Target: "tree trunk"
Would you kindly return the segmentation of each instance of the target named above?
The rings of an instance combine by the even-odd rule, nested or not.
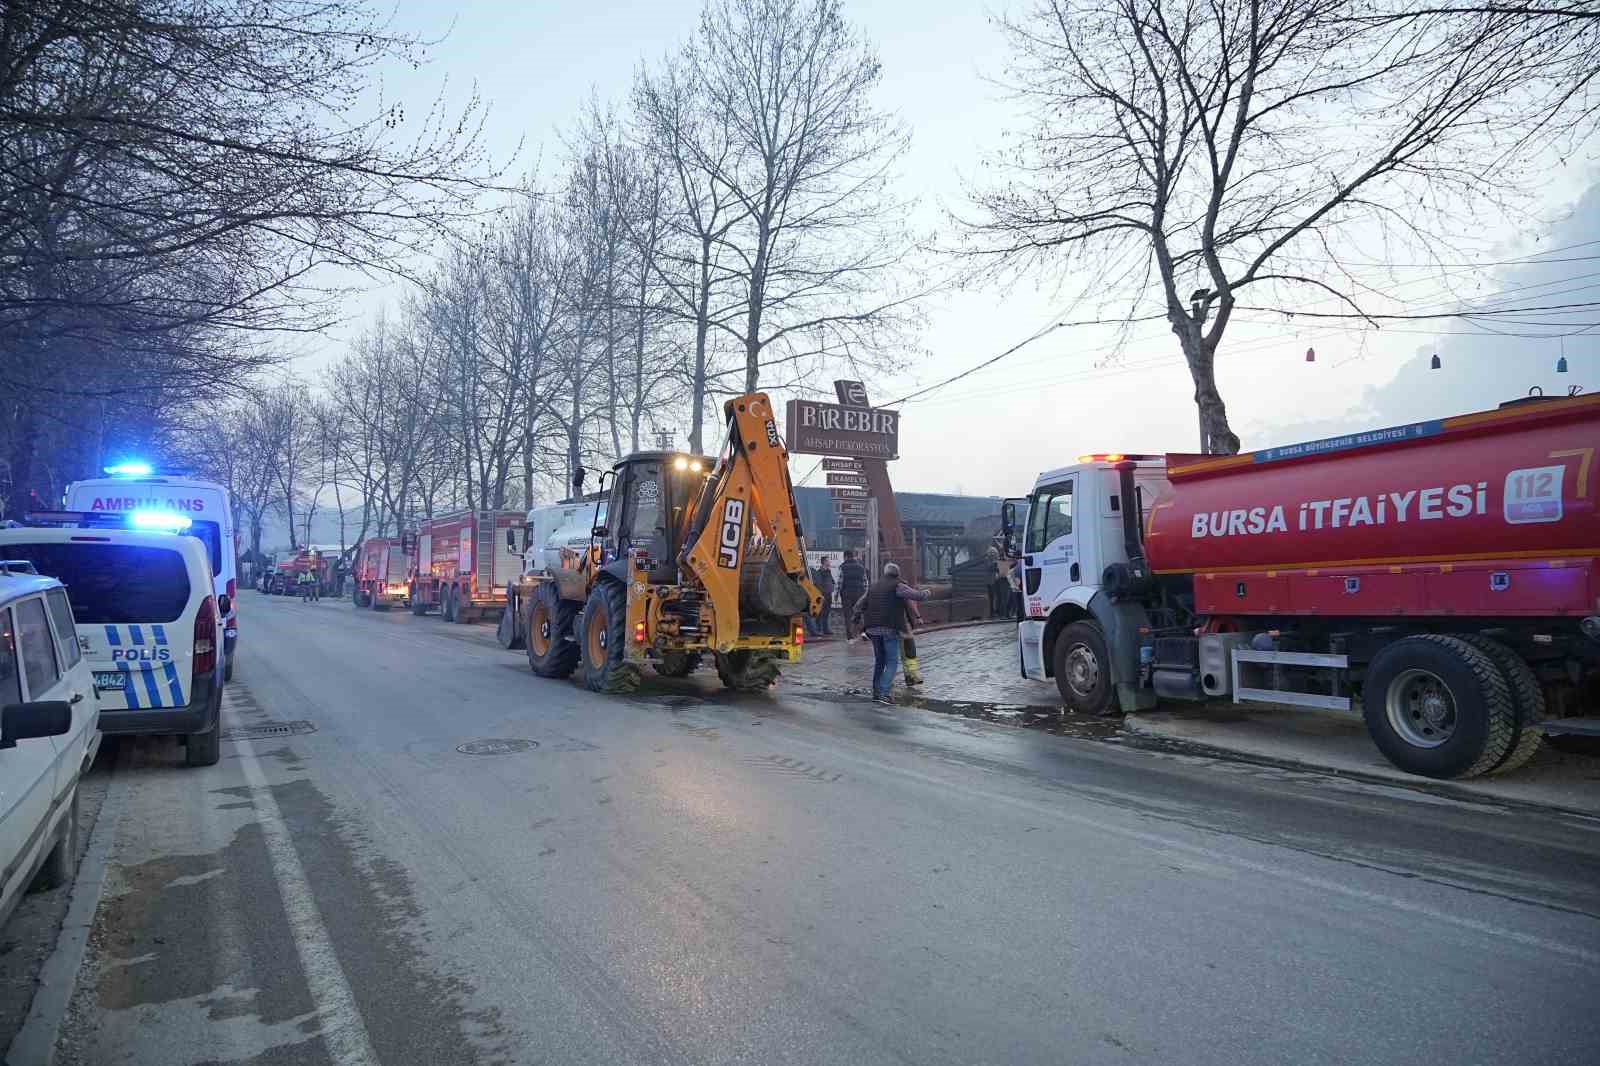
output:
[[[690,451],[695,454],[705,454],[703,439],[705,397],[707,381],[706,374],[706,363],[709,323],[711,242],[709,237],[701,237],[702,253],[699,264],[700,270],[699,290],[697,294],[695,360],[692,387],[692,408],[690,442]]]
[[[1215,354],[1206,343],[1199,323],[1194,322],[1183,310],[1168,311],[1173,332],[1178,336],[1195,387],[1194,400],[1197,409],[1200,435],[1200,451],[1205,454],[1229,455],[1238,454],[1241,442],[1231,429],[1225,405],[1216,386],[1214,368]]]

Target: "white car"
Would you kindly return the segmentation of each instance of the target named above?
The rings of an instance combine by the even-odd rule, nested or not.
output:
[[[100,730],[109,734],[177,735],[184,741],[188,766],[212,766],[220,757],[220,707],[224,682],[223,631],[230,597],[216,594],[207,543],[185,533],[186,520],[169,516],[170,531],[158,531],[145,522],[133,530],[124,516],[51,514],[39,518],[79,524],[0,530],[0,558],[27,559],[41,574],[56,577],[65,585],[77,620],[77,634],[100,701]]]
[[[28,565],[12,562],[0,551],[0,724],[0,861],[3,865],[3,887],[0,891],[0,923],[8,916],[31,883],[50,888],[72,879],[77,859],[78,782],[99,749],[98,706],[90,667],[80,649],[68,596],[59,581],[34,575]]]

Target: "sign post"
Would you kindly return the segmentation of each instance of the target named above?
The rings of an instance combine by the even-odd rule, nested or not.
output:
[[[791,453],[821,455],[839,529],[857,528],[856,521],[865,518],[866,561],[870,580],[881,574],[880,552],[900,563],[905,581],[916,581],[916,560],[905,539],[886,464],[899,456],[900,412],[871,406],[863,381],[836,380],[837,404],[813,400],[790,400],[787,406],[786,442]],[[855,511],[851,505],[857,500],[865,503],[864,511]]]

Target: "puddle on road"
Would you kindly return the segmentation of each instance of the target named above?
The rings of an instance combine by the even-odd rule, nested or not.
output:
[[[1120,718],[1099,718],[1076,715],[1060,707],[1015,704],[991,701],[960,701],[896,692],[896,707],[924,710],[967,719],[1014,726],[1072,738],[1114,741],[1119,740],[1122,732]],[[816,697],[836,701],[842,699],[866,702],[871,698],[867,689],[851,688]]]

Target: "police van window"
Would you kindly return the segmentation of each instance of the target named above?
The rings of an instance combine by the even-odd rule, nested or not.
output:
[[[36,597],[18,601],[15,605],[18,649],[31,699],[40,699],[56,682],[60,675],[54,651],[54,641],[49,628],[43,599]]]
[[[55,577],[65,586],[78,624],[166,623],[181,617],[190,599],[190,587],[184,559],[176,550],[120,544],[74,542],[70,543],[19,543],[6,545],[7,556],[31,560],[40,574]]]
[[[0,606],[0,707],[11,706],[22,702],[19,665],[11,609]]]
[[[1055,539],[1070,534],[1072,530],[1072,481],[1039,490],[1030,502],[1028,528],[1025,549],[1029,553],[1042,551]]]
[[[57,643],[63,665],[69,669],[81,660],[81,652],[75,629],[74,620],[66,593],[61,589],[52,589],[47,594],[47,599],[57,635]]]

